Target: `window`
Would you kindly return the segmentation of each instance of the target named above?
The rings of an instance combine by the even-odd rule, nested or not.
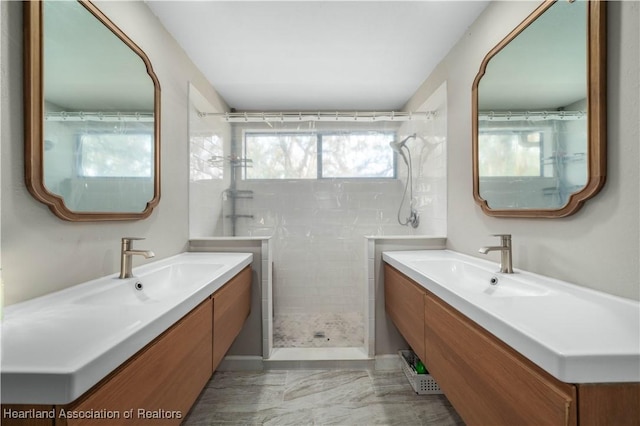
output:
[[[117,133],[93,133],[89,134],[82,134],[79,139],[78,175],[82,177],[131,177],[148,178],[152,177],[153,135],[146,133],[137,134]]]
[[[338,134],[329,134],[321,135],[322,157],[322,177],[333,178],[370,178],[383,177],[390,178],[394,177],[394,165],[393,151],[388,145],[394,138],[393,134],[367,133],[342,133]]]
[[[542,161],[544,148],[542,131],[518,131],[501,129],[501,130],[483,132],[479,133],[479,168],[480,176],[487,177],[529,177],[544,176]]]
[[[317,139],[315,134],[307,133],[245,133],[245,158],[252,160],[251,167],[245,169],[245,179],[315,179],[317,175]]]
[[[246,132],[244,138],[244,154],[246,158],[252,160],[251,167],[245,168],[245,179],[309,179],[332,178],[391,178],[395,177],[394,155],[388,144],[394,139],[394,133],[390,132],[282,132],[273,133],[257,132]]]

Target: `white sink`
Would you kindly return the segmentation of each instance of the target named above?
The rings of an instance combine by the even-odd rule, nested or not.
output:
[[[111,278],[105,278],[102,286],[98,286],[92,291],[82,295],[73,300],[73,304],[106,305],[127,306],[168,301],[202,285],[224,266],[223,264],[187,263],[178,263],[141,273],[136,277],[125,279]]]
[[[133,269],[135,278],[119,279],[117,274],[100,278],[31,300],[6,307],[2,323],[1,396],[2,403],[29,404],[67,404],[76,399],[194,308],[252,262],[252,253],[183,253],[173,257],[146,263]],[[142,283],[142,289],[136,289],[136,283]]]
[[[418,269],[429,270],[429,276],[443,285],[453,289],[457,288],[464,292],[484,295],[490,297],[531,297],[548,295],[551,290],[536,284],[517,274],[505,274],[493,271],[488,268],[484,268],[462,260],[441,259],[439,260],[427,260],[411,261],[410,263]]]
[[[561,381],[577,383],[640,382],[640,305],[638,301],[619,297],[537,274],[519,270],[512,274],[500,273],[496,263],[447,250],[383,252],[383,260],[468,317]],[[494,286],[491,282],[492,278],[498,280]]]

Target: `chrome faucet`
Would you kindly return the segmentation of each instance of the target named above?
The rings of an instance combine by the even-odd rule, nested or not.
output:
[[[134,240],[144,240],[144,238],[136,237],[123,237],[121,243],[121,256],[120,279],[129,278],[133,277],[132,268],[132,256],[136,255],[140,255],[147,259],[155,256],[154,251],[146,250],[134,250],[132,246]]]
[[[500,238],[501,243],[500,246],[491,246],[481,247],[479,250],[480,253],[486,254],[491,251],[501,251],[500,273],[513,273],[512,264],[512,257],[511,234],[494,234],[493,236],[501,237]]]

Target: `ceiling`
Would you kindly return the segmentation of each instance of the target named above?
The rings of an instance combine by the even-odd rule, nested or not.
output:
[[[146,0],[147,4],[229,106],[240,111],[317,111],[340,110],[385,111],[401,109],[490,1],[246,1],[186,1]]]

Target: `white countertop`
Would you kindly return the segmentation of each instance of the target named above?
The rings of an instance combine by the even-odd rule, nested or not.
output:
[[[180,319],[252,262],[252,254],[248,253],[185,253],[142,265],[132,270],[138,278],[120,280],[116,274],[94,280],[34,299],[5,307],[2,324],[0,372],[2,404],[66,404],[72,402]],[[143,291],[133,290],[136,280],[146,285]],[[175,269],[159,278],[169,268]]]
[[[446,250],[423,250],[419,251],[383,252],[383,260],[403,273],[477,323],[562,382],[576,383],[640,382],[640,302],[623,298],[516,269],[514,274],[500,274],[496,263]],[[496,286],[486,285],[492,276],[500,281]]]

